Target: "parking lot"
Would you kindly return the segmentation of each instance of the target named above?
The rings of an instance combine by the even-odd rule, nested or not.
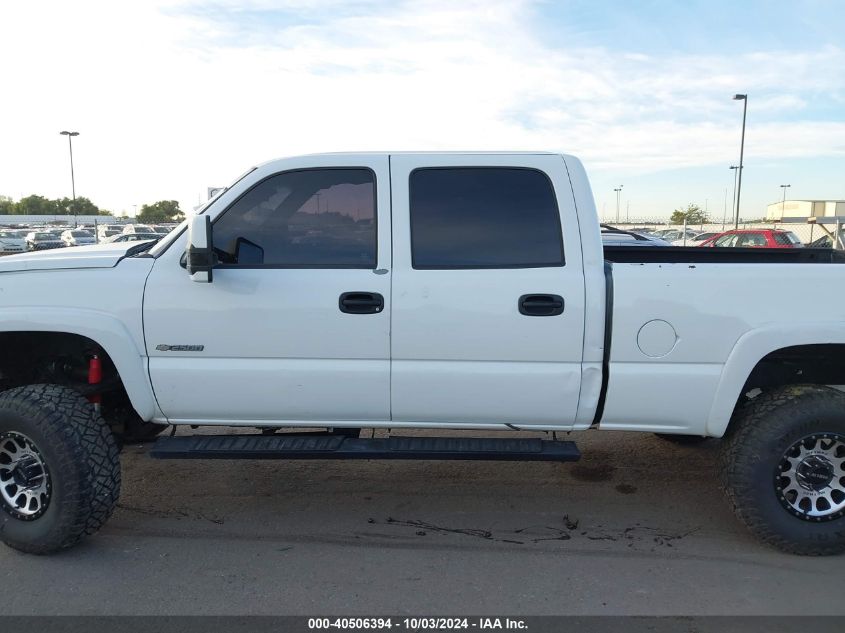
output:
[[[40,223],[12,223],[0,224],[0,256],[18,254],[26,252],[50,250],[60,248],[98,244],[147,241],[156,241],[169,233],[177,224],[171,223],[153,225],[127,222],[115,223],[94,222],[89,224],[79,223],[64,219],[56,222]]]
[[[149,447],[131,446],[123,453],[123,494],[117,513],[100,533],[65,553],[42,558],[0,548],[0,581],[15,591],[0,591],[0,606],[5,614],[766,614],[845,614],[841,596],[845,586],[840,557],[810,558],[785,555],[757,543],[734,518],[714,477],[715,439],[697,447],[678,447],[650,435],[592,431],[574,436],[585,456],[576,464],[486,462],[272,461],[155,461],[146,454]]]

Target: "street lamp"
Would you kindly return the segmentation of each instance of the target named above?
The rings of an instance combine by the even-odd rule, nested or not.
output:
[[[72,131],[61,131],[60,134],[68,137],[69,144],[70,160],[71,171],[72,187],[72,192],[73,200],[75,200],[75,186],[73,165],[72,142],[72,138],[79,135],[79,132]]]
[[[783,192],[782,208],[781,219],[784,217],[785,205],[786,189],[791,187],[791,184],[781,184],[780,187],[782,188]]]
[[[614,192],[616,192],[616,224],[620,223],[619,222],[620,208],[621,192],[623,185],[619,185],[619,187],[614,189]]]
[[[732,214],[736,215],[736,204],[737,184],[737,180],[740,169],[739,166],[733,165],[729,167],[730,170],[734,170],[734,185],[732,201]]]
[[[741,139],[741,145],[739,171],[737,190],[736,201],[735,229],[738,228],[738,223],[740,211],[740,205],[741,187],[743,163],[744,149],[744,140],[746,124],[747,102],[747,94],[735,94],[732,100],[739,100],[743,101],[743,115]]]
[[[60,134],[68,136],[70,157],[72,187],[72,198],[75,203],[75,185],[73,164],[72,143],[72,138],[79,135],[79,132],[73,131],[61,131]],[[74,227],[77,227],[76,214],[76,206],[74,203],[73,207],[74,223]]]

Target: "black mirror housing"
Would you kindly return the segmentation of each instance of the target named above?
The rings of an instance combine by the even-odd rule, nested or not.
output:
[[[192,281],[203,283],[211,283],[213,276],[213,267],[215,263],[215,257],[213,248],[212,231],[210,217],[206,215],[198,215],[191,218],[188,227],[188,243],[186,249],[186,267]]]

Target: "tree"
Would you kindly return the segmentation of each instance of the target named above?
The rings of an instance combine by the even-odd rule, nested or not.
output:
[[[159,201],[151,205],[143,205],[137,217],[138,222],[149,223],[168,222],[173,220],[180,221],[184,219],[184,213],[180,210],[178,201],[173,200]]]
[[[670,222],[673,224],[682,224],[685,222],[688,224],[703,224],[708,222],[707,214],[697,205],[691,203],[685,208],[680,208],[675,210],[670,217]]]
[[[73,215],[99,215],[100,211],[98,207],[91,202],[87,197],[79,197],[74,200],[66,197],[56,201],[60,214]]]
[[[15,213],[15,204],[12,198],[5,196],[0,196],[0,215],[7,215]]]
[[[57,201],[48,199],[38,195],[31,195],[21,199],[15,206],[14,214],[23,215],[55,215],[60,213],[57,205]]]

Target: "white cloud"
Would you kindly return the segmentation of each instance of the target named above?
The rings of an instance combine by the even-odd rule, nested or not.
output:
[[[539,41],[532,26],[537,16],[532,2],[427,0],[391,4],[289,1],[285,2],[217,2],[213,13],[188,2],[127,3],[97,2],[3,4],[0,58],[14,61],[4,72],[3,120],[11,122],[3,134],[0,155],[0,194],[19,196],[36,192],[51,196],[66,195],[69,185],[66,146],[57,132],[70,126],[82,133],[75,141],[78,191],[103,206],[119,210],[164,198],[175,198],[190,208],[207,185],[226,183],[248,165],[274,156],[323,151],[394,149],[549,149],[577,153],[597,170],[639,172],[735,161],[741,106],[729,98],[736,91],[749,93],[748,157],[845,156],[845,121],[817,122],[802,114],[819,95],[841,100],[845,78],[845,50],[833,46],[799,52],[768,51],[738,56],[723,54],[658,58],[618,46],[572,49]],[[251,11],[280,8],[309,17],[300,24],[263,25]]]

